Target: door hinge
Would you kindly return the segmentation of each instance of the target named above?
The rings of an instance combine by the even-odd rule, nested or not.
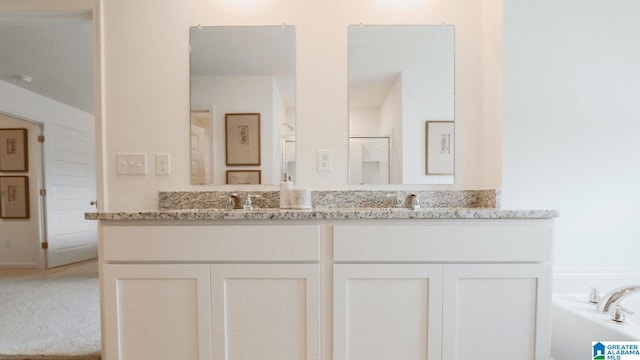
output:
[[[46,196],[46,189],[40,189],[40,196]]]
[[[43,143],[45,142],[45,136],[43,135],[39,135],[38,138],[38,142]]]
[[[48,242],[43,242],[42,245],[42,249],[48,249]]]

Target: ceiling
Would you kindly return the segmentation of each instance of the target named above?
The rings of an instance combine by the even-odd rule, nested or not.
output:
[[[93,52],[94,44],[92,15],[90,11],[47,12],[0,14],[0,81],[7,82],[89,113],[94,113],[93,70]],[[21,79],[21,74],[33,79],[30,83]]]

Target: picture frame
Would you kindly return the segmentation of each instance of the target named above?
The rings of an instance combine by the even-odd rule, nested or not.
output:
[[[0,172],[28,172],[28,130],[25,128],[4,128],[0,130]]]
[[[0,176],[0,218],[11,219],[28,219],[30,216],[29,201],[29,185],[28,176]]]
[[[226,166],[258,166],[261,164],[260,113],[226,113],[225,118]]]
[[[226,175],[226,184],[261,184],[261,170],[227,170]]]
[[[454,175],[455,131],[454,121],[426,121],[426,175]]]

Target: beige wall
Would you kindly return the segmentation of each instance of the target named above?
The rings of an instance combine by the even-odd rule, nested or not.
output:
[[[157,208],[157,192],[161,190],[205,190],[213,187],[194,187],[190,185],[189,168],[189,27],[196,25],[269,25],[285,23],[297,27],[297,96],[298,184],[318,189],[348,189],[347,27],[351,24],[451,24],[456,26],[456,81],[457,159],[455,188],[495,187],[499,185],[499,156],[484,150],[484,134],[499,131],[499,118],[483,119],[483,115],[494,117],[502,104],[496,92],[482,93],[486,80],[500,78],[501,65],[484,63],[495,60],[481,50],[488,43],[501,44],[501,39],[482,39],[483,34],[494,36],[501,24],[494,15],[501,14],[501,2],[493,0],[359,0],[346,2],[342,0],[243,0],[150,1],[111,0],[103,2],[104,126],[106,143],[105,160],[105,176],[109,211],[134,211]],[[149,176],[116,176],[115,157],[118,152],[144,152],[150,155]],[[334,172],[320,173],[315,171],[316,149],[331,149],[334,153]],[[153,153],[171,153],[172,175],[167,177],[154,176]],[[488,14],[492,22],[484,22],[480,14]]]
[[[37,139],[41,132],[38,126],[33,123],[0,113],[0,128],[26,128],[28,132],[28,172],[10,173],[0,173],[4,176],[29,176],[29,203],[30,217],[26,219],[0,219],[0,267],[36,267],[42,261],[40,247],[41,230],[40,197],[37,192],[42,186],[39,166],[41,166],[40,157],[40,148]]]

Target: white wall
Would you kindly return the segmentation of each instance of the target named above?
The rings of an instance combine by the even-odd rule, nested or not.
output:
[[[561,212],[557,223],[555,257],[557,291],[584,291],[600,277],[628,277],[631,272],[636,284],[640,278],[640,211],[638,205],[640,198],[640,169],[637,164],[640,153],[640,30],[640,2],[633,0],[602,1],[598,0],[508,0],[504,8],[504,72],[503,205],[507,208],[555,208]]]
[[[390,183],[395,184],[402,184],[403,176],[403,113],[404,109],[403,104],[403,74],[400,74],[389,91],[381,107],[380,116],[383,130],[386,135],[390,136],[389,173]]]
[[[271,155],[271,166],[270,170],[271,174],[270,178],[263,178],[261,183],[268,184],[277,184],[282,180],[284,180],[284,173],[286,172],[284,158],[284,143],[282,139],[284,132],[284,128],[283,124],[286,123],[287,109],[278,84],[274,77],[272,81],[273,95],[273,120],[271,126],[271,140],[272,138],[271,148],[267,148],[262,151],[269,151]]]
[[[349,136],[376,136],[389,135],[381,133],[381,112],[380,108],[365,108],[349,109]]]
[[[455,188],[467,189],[477,188],[484,178],[484,173],[499,173],[499,158],[482,158],[482,137],[475,131],[482,122],[482,105],[500,102],[485,101],[483,97],[494,97],[494,93],[482,94],[481,85],[485,65],[480,49],[483,24],[480,16],[487,4],[499,7],[495,0],[355,0],[346,2],[341,0],[324,0],[304,1],[290,0],[232,1],[228,0],[150,1],[109,0],[103,2],[104,103],[106,142],[106,183],[109,211],[135,211],[156,209],[158,190],[203,190],[212,188],[189,186],[189,27],[195,25],[271,25],[284,23],[296,26],[297,46],[297,182],[301,185],[321,189],[348,188],[348,165],[347,160],[348,138],[347,29],[349,24],[450,24],[456,27],[456,83],[457,157],[465,160],[457,163]],[[116,176],[114,155],[119,152],[169,152],[172,157],[172,176]],[[331,149],[334,153],[334,171],[329,173],[316,172],[316,149]],[[154,174],[153,163],[148,172]],[[500,183],[486,184],[495,187]]]

